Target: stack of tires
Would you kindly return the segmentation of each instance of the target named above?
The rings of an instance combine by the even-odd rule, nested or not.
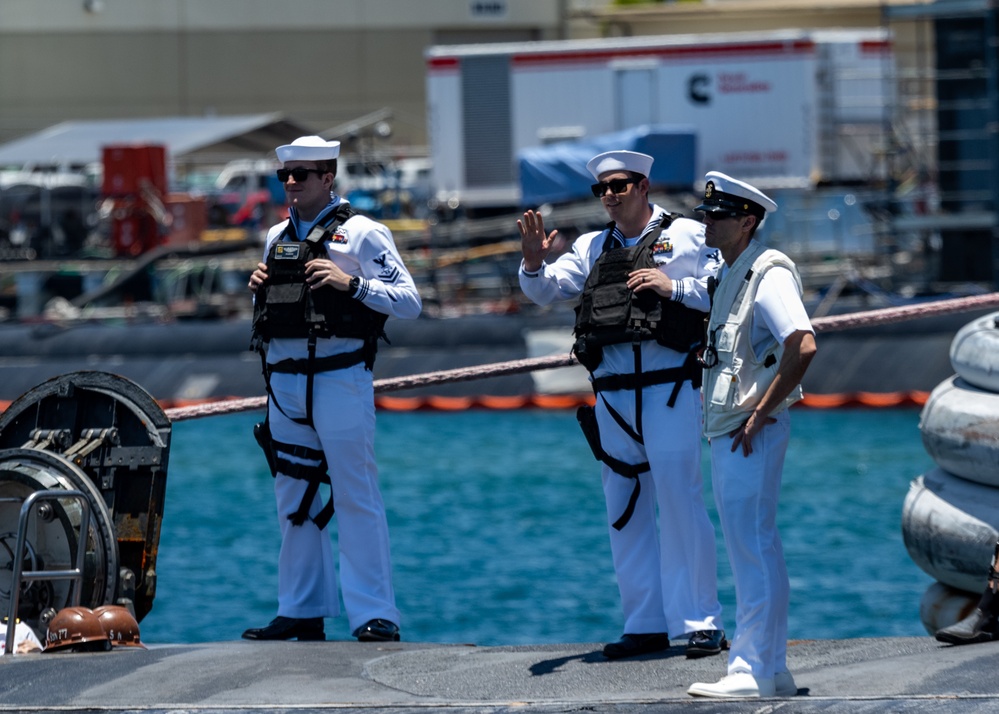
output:
[[[960,329],[951,344],[950,359],[956,374],[936,386],[922,410],[919,427],[925,449],[937,466],[913,481],[903,506],[902,529],[905,545],[914,563],[937,581],[926,590],[920,605],[921,622],[931,634],[966,617],[978,603],[999,535],[999,311],[976,319]]]

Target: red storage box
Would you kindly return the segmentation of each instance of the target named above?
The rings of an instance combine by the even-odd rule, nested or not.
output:
[[[143,185],[148,183],[158,196],[164,196],[167,191],[166,151],[163,145],[109,145],[103,147],[103,174],[102,191],[105,196],[118,197],[139,195]]]

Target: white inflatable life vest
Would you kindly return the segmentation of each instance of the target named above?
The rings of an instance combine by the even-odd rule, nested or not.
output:
[[[727,434],[740,426],[763,397],[776,376],[784,346],[774,338],[758,356],[755,352],[751,341],[752,315],[758,289],[766,272],[775,267],[784,267],[792,271],[800,296],[802,287],[795,265],[779,251],[766,248],[756,240],[752,240],[747,248],[735,261],[719,284],[713,298],[708,327],[708,348],[717,353],[717,364],[704,370],[703,392],[704,398],[704,433],[708,438]],[[779,412],[802,398],[800,383],[772,413]]]

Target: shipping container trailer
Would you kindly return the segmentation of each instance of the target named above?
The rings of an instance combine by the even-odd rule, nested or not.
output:
[[[518,206],[521,195],[516,168],[519,151],[558,142],[583,140],[644,125],[695,127],[697,135],[697,175],[714,169],[767,186],[813,186],[864,183],[884,177],[884,124],[892,94],[893,53],[889,34],[882,30],[796,31],[662,36],[431,47],[426,50],[428,122],[434,186],[438,195],[471,206]]]

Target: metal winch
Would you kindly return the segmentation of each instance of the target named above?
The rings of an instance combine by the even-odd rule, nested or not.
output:
[[[152,397],[135,383],[116,375],[97,371],[79,371],[48,380],[19,397],[0,417],[0,616],[7,616],[16,599],[16,617],[42,632],[49,617],[64,607],[78,604],[92,608],[105,604],[126,605],[139,621],[151,610],[156,588],[156,560],[163,512],[172,423]]]

